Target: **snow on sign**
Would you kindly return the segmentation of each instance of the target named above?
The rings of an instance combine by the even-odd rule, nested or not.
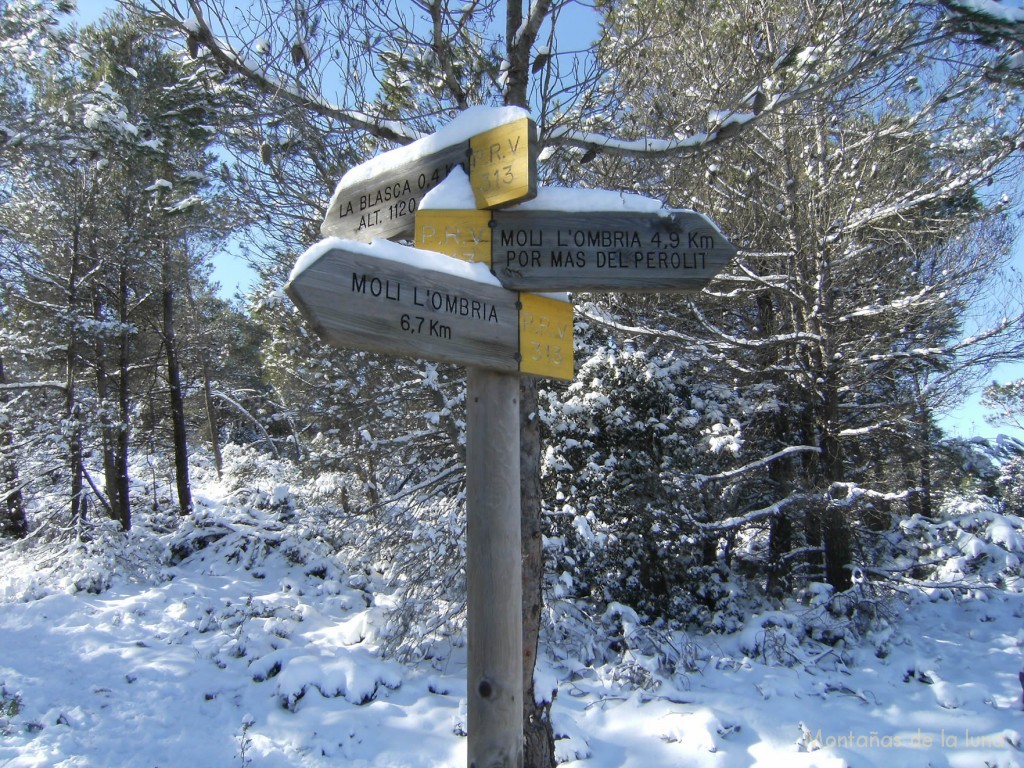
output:
[[[424,195],[446,179],[454,167],[468,168],[477,208],[491,208],[528,199],[536,194],[537,128],[524,109],[507,108],[477,108],[469,110],[440,131],[406,146],[383,154],[354,168],[343,176],[333,195],[321,227],[322,235],[368,242],[375,238],[390,239],[408,236],[413,232],[415,212]]]
[[[491,227],[491,266],[502,285],[509,289],[541,291],[615,291],[620,292],[699,291],[735,256],[736,250],[712,222],[694,211],[675,211],[664,213],[557,212],[512,210],[493,212]]]
[[[329,239],[307,252],[294,267],[286,292],[318,334],[334,346],[380,352],[398,357],[419,358],[510,372],[518,371],[518,295],[502,288],[484,268],[435,254],[381,241],[370,244]]]
[[[549,297],[525,295],[503,289],[485,267],[384,241],[367,244],[330,237],[307,251],[297,262],[285,290],[318,335],[334,346],[379,352],[399,357],[418,358],[508,372],[519,372],[572,380],[572,304]]]

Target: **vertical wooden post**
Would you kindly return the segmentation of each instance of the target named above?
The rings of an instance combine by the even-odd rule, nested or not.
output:
[[[523,768],[522,590],[521,569],[519,390],[519,375],[469,368],[467,379],[467,500],[468,668],[468,768]]]

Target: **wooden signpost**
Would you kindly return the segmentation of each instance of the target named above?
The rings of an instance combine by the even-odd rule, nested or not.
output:
[[[364,244],[353,241],[329,240],[316,247],[318,251],[284,288],[316,333],[336,347],[364,349],[399,357],[416,358],[513,373],[524,373],[568,380],[573,378],[572,333],[572,306],[568,302],[533,294],[522,294],[502,288],[483,266],[458,263],[442,255],[390,243]]]
[[[530,209],[493,211],[420,210],[416,220],[415,245],[468,260],[488,264],[505,288],[528,291],[615,291],[620,292],[699,291],[734,257],[736,250],[708,218],[694,211],[667,211],[663,213],[639,213],[615,211],[564,212]]]
[[[329,237],[301,257],[285,290],[318,334],[335,346],[467,365],[467,455],[468,765],[472,768],[515,768],[523,764],[523,712],[519,438],[519,373],[572,380],[572,306],[568,301],[525,291],[696,291],[705,285],[736,252],[713,223],[695,212],[578,211],[527,209],[490,210],[536,196],[536,129],[530,120],[514,116],[474,135],[447,143],[434,140],[384,161],[353,169],[340,182],[320,231]],[[467,166],[475,210],[418,210],[424,194],[440,184],[458,165]],[[371,239],[414,236],[416,248]]]
[[[398,150],[390,162],[380,161],[355,168],[343,177],[333,196],[321,227],[322,235],[368,242],[375,238],[391,239],[412,234],[416,210],[424,195],[445,180],[454,167],[461,166],[468,171],[478,208],[492,208],[529,199],[536,195],[537,129],[529,118],[520,118],[451,144],[435,147],[430,137]],[[374,172],[374,164],[385,170]]]

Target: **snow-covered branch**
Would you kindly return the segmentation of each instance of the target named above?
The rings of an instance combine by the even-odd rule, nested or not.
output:
[[[531,46],[536,38],[541,26],[551,9],[551,0],[532,0],[529,11],[515,34],[511,43],[514,46]]]
[[[716,326],[707,319],[703,313],[693,302],[689,302],[690,309],[704,328],[723,341],[735,347],[754,349],[768,347],[783,343],[809,343],[816,344],[821,342],[821,337],[816,334],[799,331],[785,334],[777,334],[765,339],[756,339],[742,338],[729,334]]]
[[[839,322],[847,322],[853,319],[861,319],[879,315],[893,311],[907,311],[919,306],[926,306],[942,300],[941,297],[933,296],[938,287],[934,285],[927,285],[914,295],[902,297],[886,304],[874,304],[863,306],[838,318]]]
[[[698,337],[667,329],[656,329],[645,327],[627,325],[614,320],[604,311],[591,302],[575,307],[576,314],[598,324],[623,333],[663,338],[683,344],[691,344],[702,342]]]
[[[853,483],[845,483],[835,482],[829,487],[828,494],[832,503],[842,506],[849,506],[861,499],[868,499],[874,501],[892,502],[906,500],[910,495],[921,492],[921,488],[911,488],[895,493],[887,493],[875,491]]]
[[[975,22],[982,21],[1015,31],[1020,27],[1024,27],[1024,9],[1012,7],[996,0],[939,0],[939,4],[953,13]]]
[[[264,437],[265,441],[269,446],[276,457],[280,457],[272,438],[259,420],[254,416],[238,402],[222,391],[213,391],[212,396],[230,405],[234,408],[260,431]]]
[[[812,498],[809,494],[795,492],[784,498],[765,507],[709,524],[699,524],[699,528],[708,533],[720,533],[737,530],[766,519],[780,515],[787,506],[799,501],[805,501]]]
[[[381,505],[387,505],[396,503],[429,488],[436,488],[448,481],[454,476],[461,475],[464,473],[464,466],[460,465],[450,467],[439,473],[429,478],[389,496],[380,502]]]
[[[973,39],[980,37],[990,46],[1012,48],[1014,43],[1018,45],[1024,43],[1024,9],[999,2],[995,0],[936,0],[936,5],[946,11],[948,15],[947,24],[966,33]]]
[[[197,52],[200,47],[205,48],[214,61],[222,68],[241,77],[265,93],[272,94],[295,106],[337,121],[351,128],[364,131],[375,137],[400,144],[409,144],[421,136],[402,122],[378,118],[358,110],[347,109],[329,102],[317,94],[295,85],[289,85],[267,74],[261,66],[239,52],[226,40],[214,34],[204,16],[197,0],[190,0],[189,6],[193,14],[191,18],[181,18],[158,4],[154,14],[162,24],[183,34],[187,39],[191,48]]]
[[[781,458],[800,453],[820,453],[821,449],[815,446],[788,446],[780,451],[735,469],[713,475],[694,474],[695,485],[699,487],[708,482],[729,479],[756,469],[762,468]]]
[[[947,348],[948,354],[957,354],[966,350],[980,345],[1004,334],[1008,329],[1024,325],[1024,311],[1011,318],[1003,318],[993,326],[977,334],[960,340]],[[1019,349],[1014,352],[1020,353]]]

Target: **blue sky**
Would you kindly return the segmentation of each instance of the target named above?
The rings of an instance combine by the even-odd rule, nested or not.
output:
[[[1007,425],[995,427],[985,421],[987,411],[980,404],[981,391],[978,391],[960,407],[942,417],[940,424],[947,433],[970,437],[975,436],[994,437],[1002,432],[1024,440],[1024,432]],[[214,258],[214,279],[221,283],[222,291],[226,296],[233,296],[239,289],[244,293],[252,287],[253,275],[236,256],[229,253]],[[83,24],[94,21],[107,9],[116,4],[111,0],[78,0],[78,21]],[[1024,360],[1014,365],[1003,365],[993,371],[989,378],[1003,383],[1024,376]],[[1018,269],[1024,272],[1024,241],[1018,241],[1013,260]]]

